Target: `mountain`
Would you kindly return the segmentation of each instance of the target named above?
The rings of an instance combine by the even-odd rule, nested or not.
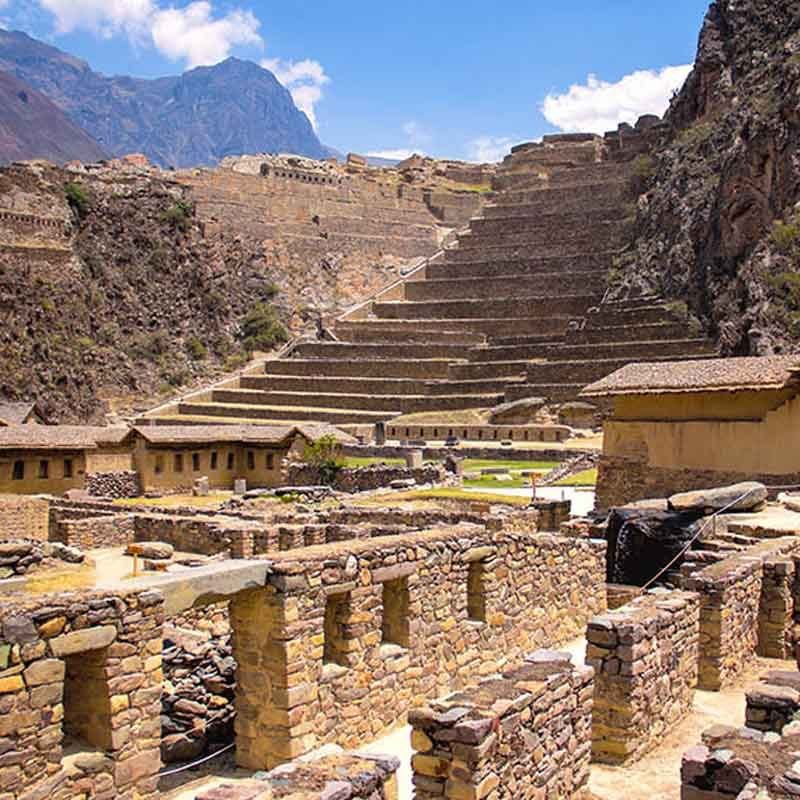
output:
[[[72,160],[97,161],[105,155],[99,144],[69,119],[58,107],[42,94],[12,75],[0,72],[0,163],[37,158],[42,158],[58,164]]]
[[[648,190],[638,203],[633,246],[617,261],[615,296],[619,298],[649,291],[661,292],[687,307],[729,355],[754,355],[800,350],[800,0],[721,0],[711,5],[701,31],[695,67],[667,112],[665,138],[652,158],[640,157],[636,172],[648,182]]]
[[[228,155],[262,152],[289,152],[321,159],[328,155],[305,114],[297,109],[291,96],[271,72],[251,62],[230,58],[212,67],[199,67],[178,76],[144,80],[125,76],[108,77],[95,72],[85,62],[20,32],[0,31],[0,68],[45,94],[113,157],[140,151],[162,167],[182,167],[214,164]]]

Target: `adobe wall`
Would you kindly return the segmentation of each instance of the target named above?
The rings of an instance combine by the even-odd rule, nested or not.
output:
[[[49,595],[34,598],[6,597],[0,607],[0,748],[3,752],[3,766],[0,770],[0,793],[11,800],[48,797],[54,800],[71,800],[76,797],[113,797],[119,800],[154,800],[158,797],[157,774],[161,765],[159,754],[163,599],[157,592],[125,593],[86,592]],[[65,735],[75,743],[80,753],[64,756]]]
[[[0,539],[34,539],[38,541],[46,541],[48,536],[49,502],[46,498],[6,494],[0,494]]]
[[[543,534],[491,532],[477,526],[470,530],[442,530],[311,547],[273,555],[267,589],[241,592],[230,603],[234,653],[239,666],[237,692],[237,760],[243,766],[262,770],[328,743],[354,747],[372,739],[399,720],[423,697],[436,697],[520,660],[530,650],[568,640],[582,632],[589,617],[605,610],[605,543]]]
[[[521,797],[566,799],[581,796],[588,780],[590,763],[593,674],[591,667],[571,665],[561,654],[540,650],[527,658],[523,664],[476,686],[409,712],[409,721],[412,726],[412,746],[416,752],[412,759],[416,800],[480,798],[490,797],[494,800],[516,800]]]
[[[644,595],[616,611],[591,619],[588,626],[586,663],[595,669],[594,706],[592,714],[592,754],[595,761],[612,764],[621,764],[638,758],[661,743],[665,734],[690,711],[698,678],[700,619],[699,595],[679,591]]]

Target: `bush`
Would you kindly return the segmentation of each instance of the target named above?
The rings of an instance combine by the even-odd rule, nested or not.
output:
[[[771,241],[780,252],[786,254],[791,252],[800,240],[800,219],[795,215],[789,222],[777,221],[774,224],[770,236]]]
[[[229,355],[225,358],[224,367],[227,371],[235,371],[240,369],[246,365],[250,360],[250,356],[245,352],[237,352]]]
[[[81,185],[74,182],[69,182],[64,187],[66,199],[69,205],[81,220],[87,214],[90,204],[90,200],[87,190]]]
[[[321,481],[327,485],[331,485],[339,472],[345,465],[340,446],[335,437],[331,435],[327,435],[306,446],[303,457],[305,462],[319,469]]]
[[[247,352],[251,353],[256,350],[267,351],[279,344],[288,341],[289,336],[287,330],[278,319],[274,308],[266,303],[257,303],[247,314],[241,322],[241,333],[242,345]]]
[[[186,230],[194,213],[194,209],[192,204],[182,200],[177,200],[170,208],[166,210],[162,216],[163,220],[174,228],[178,228],[182,230]]]
[[[191,359],[195,361],[202,361],[206,359],[208,355],[208,350],[205,344],[200,339],[195,336],[191,336],[187,341],[186,345],[186,349]]]
[[[129,348],[131,356],[148,359],[163,355],[168,352],[170,343],[169,336],[163,331],[155,331],[136,334],[131,340]]]
[[[655,176],[657,167],[655,159],[651,155],[641,154],[634,159],[632,166],[633,175],[640,179],[647,180]]]

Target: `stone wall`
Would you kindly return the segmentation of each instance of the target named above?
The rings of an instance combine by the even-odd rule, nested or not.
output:
[[[762,677],[760,683],[748,689],[746,693],[746,710],[745,717],[747,727],[766,732],[781,733],[785,727],[796,719],[800,710],[800,672],[784,670],[772,670]]]
[[[526,797],[564,799],[581,796],[588,779],[591,752],[592,668],[571,666],[568,655],[539,650],[527,659],[524,664],[466,690],[409,713],[409,721],[412,725],[412,746],[416,752],[412,759],[416,800],[438,800],[443,797],[455,800],[489,797],[498,800]]]
[[[138,497],[143,493],[138,473],[134,471],[119,471],[115,472],[87,473],[85,480],[85,490],[92,496],[117,499]]]
[[[83,519],[63,519],[58,522],[54,531],[53,539],[69,546],[84,550],[107,548],[125,547],[135,540],[135,526],[133,516],[124,514],[116,515],[98,515]]]
[[[0,494],[0,541],[14,539],[34,539],[42,541],[46,541],[48,537],[48,523],[49,503],[47,499],[32,496]]]
[[[350,747],[374,738],[398,721],[421,698],[438,696],[521,660],[532,649],[568,640],[583,632],[587,619],[605,609],[605,542],[464,527],[453,530],[440,530],[312,547],[272,555],[268,589],[242,592],[231,601],[234,653],[239,666],[237,692],[237,758],[242,767],[267,768],[331,742]]]
[[[229,602],[224,601],[186,610],[169,618],[169,622],[173,627],[184,628],[209,637],[220,637],[230,634]]]
[[[117,800],[154,800],[158,797],[157,776],[161,764],[159,756],[163,599],[159,593],[148,592],[124,594],[90,592],[49,595],[36,598],[6,597],[0,607],[0,751],[4,752],[0,778],[0,794],[9,800],[49,797],[53,800],[71,800],[77,797],[113,797]],[[65,743],[70,742],[69,755],[64,754]]]
[[[171,544],[177,551],[207,555],[229,552],[231,558],[247,558],[253,554],[253,539],[264,525],[221,515],[198,516],[188,517],[174,515],[145,513],[134,515],[135,541],[139,542],[152,541],[161,541]]]
[[[769,558],[764,561],[762,576],[762,586],[759,613],[758,642],[757,654],[767,658],[784,659],[792,658],[794,649],[793,620],[795,609],[795,560],[791,558]]]
[[[592,721],[592,750],[594,761],[613,764],[620,764],[640,757],[661,742],[665,734],[691,710],[698,674],[698,651],[700,616],[699,596],[688,592],[648,593],[616,611],[590,620],[587,632],[587,664],[595,668],[594,705]]]
[[[398,790],[396,773],[400,766],[399,759],[375,755],[342,753],[308,761],[286,764],[256,778],[238,781],[234,784],[224,784],[198,794],[196,800],[264,800],[275,797],[300,798],[307,800],[398,800]]]
[[[334,490],[349,493],[369,491],[390,486],[394,481],[413,481],[418,485],[442,482],[445,476],[443,469],[439,466],[430,465],[419,468],[410,468],[398,465],[389,465],[386,464],[356,468],[342,468],[336,474],[331,486]],[[291,463],[286,466],[285,484],[289,486],[320,486],[326,483],[320,469],[310,464],[300,463]]]

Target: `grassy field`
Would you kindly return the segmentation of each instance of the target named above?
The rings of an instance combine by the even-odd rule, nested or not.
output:
[[[368,466],[372,466],[383,463],[393,465],[405,465],[405,460],[401,458],[358,457],[346,456],[343,460],[346,468],[355,468]]]
[[[168,508],[179,507],[210,508],[215,508],[232,497],[232,492],[213,492],[207,496],[194,496],[190,494],[174,495],[167,495],[162,497],[152,498],[139,497],[133,498],[115,499],[114,503],[119,506],[128,507],[155,506]]]
[[[441,499],[449,499],[479,503],[487,503],[526,506],[530,503],[529,498],[522,497],[504,496],[489,493],[469,492],[454,488],[420,490],[400,493],[391,495],[391,504],[397,503]],[[387,498],[384,496],[375,501],[387,505]]]
[[[464,462],[464,469],[466,472],[475,471],[492,468],[502,468],[506,469],[510,472],[519,472],[525,470],[534,470],[540,472],[548,472],[558,466],[559,462],[534,460],[529,461],[521,460],[494,460],[466,459]]]
[[[555,486],[571,486],[575,487],[580,486],[594,486],[597,482],[597,469],[595,468],[577,473],[556,483]]]

